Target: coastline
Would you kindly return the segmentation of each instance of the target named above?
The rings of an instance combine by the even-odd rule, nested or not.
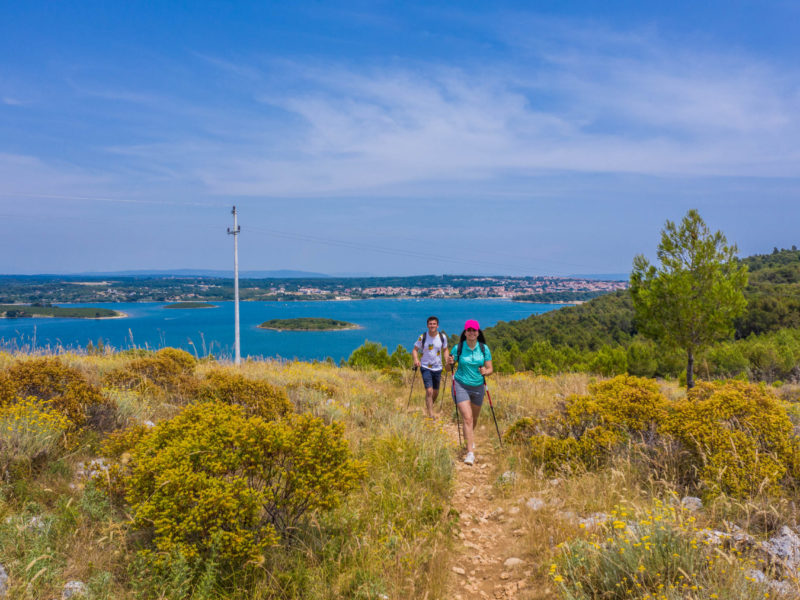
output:
[[[69,316],[47,315],[35,315],[24,317],[8,317],[4,316],[0,318],[9,320],[16,319],[28,320],[31,319],[65,319],[88,320],[104,320],[128,318],[129,314],[122,311],[116,311],[118,314],[110,316],[92,317]]]

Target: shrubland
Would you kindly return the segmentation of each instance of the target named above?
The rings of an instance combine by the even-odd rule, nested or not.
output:
[[[461,521],[451,506],[456,446],[439,421],[427,421],[420,410],[405,411],[411,372],[389,366],[337,367],[327,362],[244,361],[239,367],[164,350],[46,357],[0,354],[0,424],[11,432],[0,441],[0,562],[9,573],[9,598],[57,598],[66,580],[85,581],[89,598],[453,598],[447,579]],[[735,380],[701,381],[687,393],[677,382],[627,375],[607,377],[575,373],[548,375],[525,372],[492,376],[492,399],[504,442],[480,440],[496,447],[491,469],[497,506],[522,505],[520,529],[506,544],[533,566],[523,598],[797,598],[796,568],[760,550],[786,527],[797,527],[796,498],[800,476],[798,387]],[[34,377],[29,365],[40,365],[47,376]]]
[[[439,426],[398,410],[404,372],[369,372],[320,364],[249,360],[239,367],[211,360],[199,361],[179,350],[166,349],[89,355],[32,356],[0,354],[0,423],[5,429],[0,445],[0,562],[9,575],[9,598],[58,597],[66,580],[85,581],[90,598],[357,598],[442,596],[454,520],[448,509],[453,472],[451,443]],[[102,406],[104,419],[93,418]]]

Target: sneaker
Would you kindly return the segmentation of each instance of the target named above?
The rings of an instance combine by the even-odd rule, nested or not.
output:
[[[473,465],[475,461],[475,457],[473,452],[468,452],[464,460],[464,463],[468,465]]]

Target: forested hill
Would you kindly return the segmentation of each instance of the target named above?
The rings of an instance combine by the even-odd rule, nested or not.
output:
[[[636,335],[632,304],[629,293],[626,289],[599,297],[580,305],[529,317],[519,321],[501,322],[485,331],[490,347],[510,348],[514,343],[523,351],[535,342],[548,341],[554,347],[564,346],[577,350],[597,350],[604,346],[627,347]],[[775,250],[772,254],[756,255],[742,259],[750,271],[749,284],[745,291],[748,302],[747,312],[736,324],[736,338],[771,332],[784,328],[800,328],[800,250],[793,249]]]

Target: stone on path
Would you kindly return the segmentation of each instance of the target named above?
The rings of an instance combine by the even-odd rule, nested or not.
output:
[[[522,559],[515,557],[510,557],[504,561],[504,566],[509,569],[512,569],[520,566],[524,564],[524,562]]]
[[[542,499],[535,497],[530,497],[526,503],[526,506],[530,509],[534,511],[538,511],[545,507],[545,503]]]
[[[453,572],[459,575],[466,575],[466,571],[462,568],[457,566],[455,566],[451,568]]]

